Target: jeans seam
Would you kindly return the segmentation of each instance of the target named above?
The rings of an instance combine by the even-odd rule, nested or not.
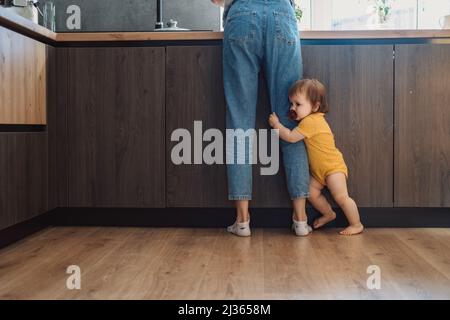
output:
[[[301,193],[294,196],[291,196],[291,200],[299,199],[304,198],[308,198],[310,196],[309,193],[309,192],[307,193]]]
[[[251,200],[251,195],[228,195],[229,200]]]
[[[256,18],[256,12],[254,11],[244,11],[233,15],[227,18],[227,26],[230,22],[230,20],[236,17],[243,16],[250,16],[250,21],[251,27],[248,33],[245,37],[235,38],[229,36],[231,35],[228,35],[226,39],[223,39],[231,43],[240,44],[244,44],[250,42],[254,40],[256,36],[256,28],[255,24]]]
[[[277,12],[279,11],[275,11],[273,12],[274,18],[276,37],[277,39],[285,43],[290,46],[295,44],[296,43],[296,39],[294,35],[291,35],[295,38],[288,38],[288,36],[284,33],[281,25],[281,21],[284,19],[291,19],[286,17],[287,15],[283,13]]]

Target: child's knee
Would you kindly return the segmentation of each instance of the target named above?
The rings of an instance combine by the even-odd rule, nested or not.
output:
[[[312,187],[310,187],[309,190],[309,199],[313,199],[312,200],[316,199],[321,195],[321,191],[319,189]]]

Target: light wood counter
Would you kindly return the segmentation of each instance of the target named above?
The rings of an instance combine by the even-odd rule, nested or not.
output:
[[[3,26],[12,30],[26,35],[34,38],[40,40],[54,41],[56,38],[56,33],[51,31],[50,30],[31,21],[4,8],[0,7],[0,26]]]
[[[315,39],[321,40],[346,39],[381,39],[426,38],[450,38],[450,30],[351,30],[347,31],[305,31],[301,32],[301,38],[314,40]]]
[[[191,32],[100,32],[70,33],[57,33],[56,38],[56,42],[81,42],[104,41],[166,41],[189,40],[223,40],[223,32],[196,32]],[[345,39],[386,39],[409,38],[450,38],[450,30],[357,30],[353,31],[301,31],[301,39],[322,40]]]

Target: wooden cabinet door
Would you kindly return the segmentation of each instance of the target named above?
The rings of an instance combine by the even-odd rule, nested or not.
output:
[[[194,141],[194,120],[201,121],[203,132],[211,128],[217,128],[222,132],[225,145],[225,124],[226,104],[223,90],[222,67],[222,46],[200,46],[186,47],[167,47],[167,77],[166,81],[167,99],[167,115],[166,134],[167,148],[166,152],[167,166],[167,205],[173,207],[227,207],[232,206],[232,202],[228,200],[226,168],[226,164],[214,164],[210,165],[204,164],[174,164],[171,160],[172,149],[178,142],[171,142],[171,135],[174,130],[181,128],[188,129]],[[251,203],[251,207],[281,207],[290,205],[282,166],[276,176],[261,176],[259,172],[260,166],[256,164],[253,169],[253,199]],[[257,108],[256,128],[270,128],[267,121],[270,110],[264,79],[260,77],[260,87]],[[203,142],[203,148],[211,142]],[[192,152],[191,161],[194,157]],[[193,150],[193,140],[191,144]]]
[[[395,207],[450,207],[450,56],[450,44],[422,44],[420,45],[395,45],[395,52],[396,61],[395,66]]]
[[[336,144],[343,154],[349,171],[349,178],[348,183],[349,193],[360,207],[388,207],[393,206],[393,45],[366,45],[362,46],[346,45],[323,45],[311,46],[303,46],[304,78],[317,78],[327,87],[330,110],[326,117],[335,136]]]
[[[14,124],[45,125],[47,120],[46,117],[46,45],[16,32],[0,26],[0,124]]]
[[[47,102],[48,110],[47,114],[48,118],[47,131],[48,135],[49,153],[48,159],[49,163],[49,210],[59,207],[68,207],[68,160],[67,113],[68,91],[68,52],[69,48],[58,48],[47,46],[47,66],[48,82],[47,87],[48,97]]]
[[[166,89],[167,93],[166,110],[166,136],[167,146],[166,150],[167,168],[167,206],[172,207],[225,207],[231,205],[227,200],[226,166],[218,164],[209,165],[203,164],[174,164],[171,158],[172,148],[179,142],[171,142],[171,136],[174,130],[181,128],[186,129],[191,133],[192,140],[194,140],[194,120],[202,121],[203,131],[212,128],[220,129],[224,134],[225,124],[225,100],[223,91],[222,70],[222,55],[221,46],[197,46],[193,47],[177,46],[175,47],[167,47],[166,56]],[[195,142],[191,141],[192,150]],[[191,159],[193,162],[193,151]]]
[[[47,132],[41,132],[23,133],[21,132],[0,132],[0,230],[32,218],[47,211]]]
[[[165,117],[164,113],[165,97],[165,48],[125,47],[123,48],[70,48],[68,58],[68,195],[69,207],[163,207],[165,203],[165,143],[164,139]]]

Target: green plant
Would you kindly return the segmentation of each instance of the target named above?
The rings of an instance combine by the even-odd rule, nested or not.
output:
[[[396,0],[374,0],[374,9],[378,15],[380,23],[385,23],[388,19],[391,13],[392,9],[392,2]]]
[[[300,22],[303,15],[303,12],[299,5],[296,2],[295,7],[295,13],[296,19]]]

